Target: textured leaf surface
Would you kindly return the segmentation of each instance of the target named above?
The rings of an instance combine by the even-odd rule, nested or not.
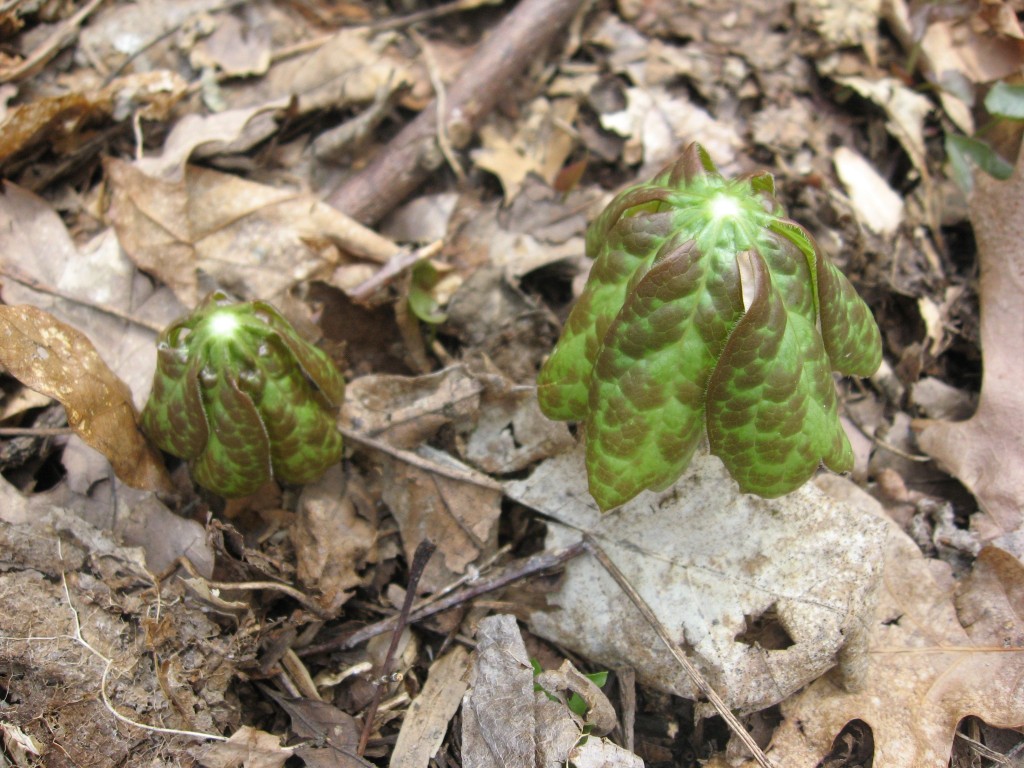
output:
[[[881,338],[870,312],[843,274],[823,257],[809,232],[784,216],[769,173],[731,181],[721,178],[704,150],[694,143],[675,164],[647,184],[634,186],[617,196],[587,232],[587,252],[595,261],[583,293],[568,319],[560,341],[538,376],[538,399],[549,418],[584,421],[591,493],[603,510],[622,504],[643,490],[664,488],[681,474],[704,435],[744,491],[770,497],[789,492],[807,480],[822,463],[839,472],[852,468],[852,451],[839,422],[832,372],[869,376],[881,362]]]
[[[672,482],[686,467],[702,435],[702,400],[719,342],[742,311],[738,273],[733,269],[716,270],[702,257],[693,240],[679,244],[671,240],[649,271],[638,281],[605,338],[597,364],[593,387],[593,406],[587,420],[588,458],[591,492],[602,507],[611,507],[617,498],[630,498],[645,488]]]
[[[273,477],[291,483],[308,483],[321,475],[326,468],[340,459],[343,443],[334,418],[344,393],[344,382],[331,360],[321,351],[306,342],[272,306],[261,301],[235,305],[227,295],[216,291],[191,315],[168,328],[161,337],[153,389],[143,415],[144,427],[161,449],[192,462],[196,483],[229,497],[251,494]]]

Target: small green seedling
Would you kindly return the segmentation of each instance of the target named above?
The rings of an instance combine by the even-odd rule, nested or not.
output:
[[[870,311],[843,274],[825,258],[807,229],[787,218],[775,195],[774,179],[767,173],[726,181],[701,145],[691,143],[678,161],[649,182],[632,187],[617,196],[587,231],[586,252],[595,261],[583,292],[568,318],[560,340],[538,376],[538,399],[549,418],[583,422],[590,492],[603,511],[621,505],[645,489],[663,489],[678,479],[706,434],[711,453],[720,457],[742,490],[770,498],[795,490],[823,463],[835,471],[848,471],[853,465],[852,449],[839,421],[832,372],[868,377],[881,363],[881,337]]]
[[[336,426],[336,414],[344,395],[344,382],[333,362],[320,350],[304,340],[274,307],[263,301],[237,303],[221,290],[210,294],[193,313],[173,323],[159,336],[157,368],[150,396],[142,415],[143,429],[161,450],[189,461],[196,483],[225,497],[250,495],[272,478],[291,483],[310,483],[341,458],[343,439]]]
[[[572,692],[565,704],[573,714],[583,718],[587,715],[588,706],[585,699],[576,692]],[[587,673],[583,675],[600,688],[604,686],[607,681],[608,674],[607,670],[593,673]],[[556,702],[561,700],[543,688],[539,683],[534,683],[534,691],[543,692],[548,699]],[[543,669],[537,659],[531,657],[530,662],[533,670],[534,678],[542,673]]]
[[[975,166],[996,179],[1005,180],[1011,176],[1014,167],[1012,162],[1001,156],[989,137],[1015,124],[1018,132],[1024,119],[1024,84],[1010,84],[999,80],[992,86],[984,100],[985,111],[992,117],[991,121],[973,136],[951,133],[946,135],[945,146],[952,177],[965,194],[969,194],[973,187],[972,167]]]

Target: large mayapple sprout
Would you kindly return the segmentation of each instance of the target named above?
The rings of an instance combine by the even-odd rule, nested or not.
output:
[[[272,478],[289,483],[305,483],[316,479],[342,456],[342,437],[336,426],[336,415],[344,394],[344,381],[329,356],[303,339],[274,307],[263,301],[238,303],[221,290],[210,294],[193,313],[173,323],[159,336],[157,368],[150,396],[142,415],[143,429],[163,451],[189,461],[196,483],[228,498],[251,494]]]
[[[722,460],[742,491],[773,498],[793,490],[809,479],[822,463],[836,472],[853,468],[852,449],[839,421],[832,372],[867,377],[881,365],[881,339],[870,311],[843,274],[824,257],[808,230],[788,218],[775,196],[774,177],[766,173],[726,181],[717,171],[706,151],[694,142],[678,161],[650,181],[619,193],[587,230],[586,254],[595,260],[583,292],[568,318],[560,340],[538,376],[538,395],[542,411],[552,419],[583,422],[590,491],[603,511],[621,505],[645,489],[663,489],[680,477],[705,435],[711,452]]]

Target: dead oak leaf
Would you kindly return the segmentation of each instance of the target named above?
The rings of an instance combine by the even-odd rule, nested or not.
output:
[[[44,311],[28,305],[0,306],[0,363],[24,385],[59,401],[65,408],[70,426],[89,445],[107,457],[118,477],[129,486],[146,490],[170,491],[171,485],[161,458],[140,432],[130,390],[109,368],[86,336]]]
[[[925,559],[913,542],[894,526],[889,539],[880,598],[872,626],[865,687],[857,692],[845,692],[824,677],[782,704],[784,722],[776,731],[768,754],[775,764],[802,768],[817,765],[842,729],[852,720],[864,721],[874,733],[874,765],[943,768],[948,765],[956,727],[961,719],[971,714],[998,728],[1016,728],[1024,724],[1024,564],[1003,550],[990,546],[981,552],[970,575],[955,592],[949,572],[935,573],[943,564]]]
[[[200,275],[244,297],[255,296],[270,300],[280,297],[297,282],[330,274],[340,257],[335,243],[342,243],[353,255],[375,259],[396,249],[385,240],[354,225],[353,221],[310,195],[248,181],[232,175],[188,165],[180,182],[153,178],[124,160],[108,159],[104,166],[110,190],[109,218],[124,249],[139,268],[160,278],[186,306],[195,306],[201,293]]]
[[[959,422],[919,422],[919,446],[965,484],[998,528],[995,533],[1016,531],[1024,520],[1024,464],[1018,459],[1024,452],[1024,358],[1019,347],[1024,336],[1024,316],[1019,299],[1024,293],[1024,186],[1024,152],[1020,153],[1014,174],[1004,183],[979,172],[970,202],[970,218],[973,225],[979,253],[980,336],[984,359],[983,383],[977,410],[970,420]]]

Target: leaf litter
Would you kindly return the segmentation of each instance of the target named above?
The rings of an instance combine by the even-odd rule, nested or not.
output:
[[[446,97],[496,22],[536,2],[499,7],[465,0],[397,14],[383,3],[224,4],[193,2],[7,9],[0,16],[5,43],[0,254],[5,325],[32,343],[2,342],[4,425],[41,453],[4,466],[9,568],[1,646],[5,669],[40,668],[75,687],[87,705],[65,706],[18,676],[3,728],[55,764],[109,765],[131,743],[166,764],[269,766],[286,764],[488,765],[496,750],[525,764],[741,764],[745,753],[721,735],[720,719],[658,648],[650,627],[585,553],[558,574],[489,593],[529,569],[529,553],[570,545],[583,529],[598,536],[715,689],[740,711],[775,764],[817,765],[841,742],[890,764],[945,765],[958,729],[1011,753],[1020,713],[1020,538],[1016,377],[1021,315],[1013,296],[1021,218],[1012,209],[1020,176],[996,183],[977,173],[970,201],[952,182],[941,138],[976,134],[984,92],[1021,67],[1020,26],[1011,3],[956,4],[939,15],[916,3],[799,2],[789,11],[768,2],[619,2],[582,9],[473,134],[455,119],[445,124],[428,167],[439,168],[386,237],[324,203],[380,156],[404,157],[387,141],[417,114],[442,114]],[[531,386],[589,266],[580,258],[584,226],[620,187],[650,175],[690,140],[700,140],[728,174],[769,168],[793,209],[868,298],[884,333],[888,371],[864,386],[840,381],[847,429],[860,447],[856,478],[885,508],[884,514],[834,479],[766,507],[713,488],[702,474],[600,520],[591,510],[573,463],[573,431],[538,414]],[[184,467],[163,468],[131,416],[149,391],[155,334],[214,286],[274,302],[337,362],[351,383],[340,423],[349,440],[345,461],[306,489],[274,488],[229,505],[196,493]],[[439,240],[430,263],[445,279],[422,323],[412,307],[414,247]],[[54,397],[99,452],[44,421]],[[414,613],[442,601],[448,610],[397,632],[406,592]],[[590,690],[574,670],[611,669],[611,695]],[[421,538],[439,545],[422,574],[408,572]],[[146,731],[101,706],[103,689],[128,719],[194,735]],[[145,552],[116,548],[91,522]],[[91,653],[74,637],[73,605],[78,613]],[[41,729],[35,711],[55,713],[56,731]],[[582,716],[569,707],[569,691],[587,695]],[[357,290],[368,279],[377,287],[370,303]],[[973,285],[973,233],[982,280]]]

